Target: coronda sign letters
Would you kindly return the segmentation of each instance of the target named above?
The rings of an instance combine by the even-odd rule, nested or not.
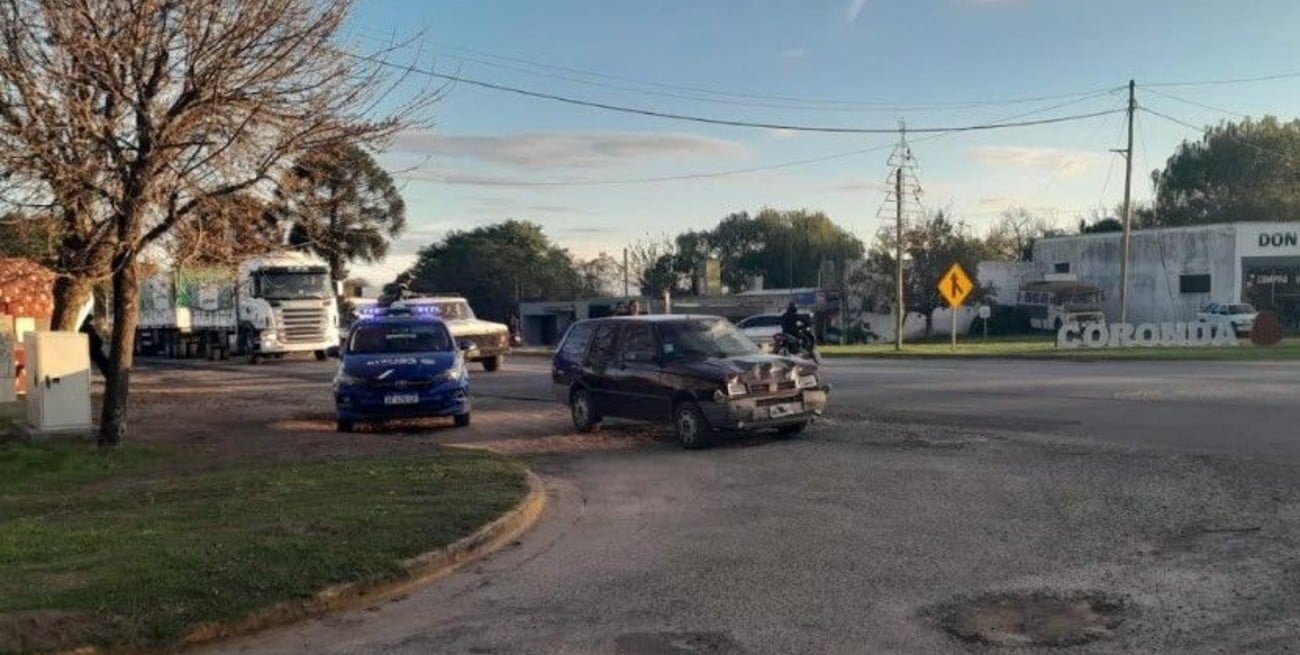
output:
[[[1231,347],[1241,345],[1230,324],[1221,325],[1205,322],[1175,322],[1137,324],[1119,323],[1066,323],[1057,332],[1057,349],[1104,348],[1198,347]]]

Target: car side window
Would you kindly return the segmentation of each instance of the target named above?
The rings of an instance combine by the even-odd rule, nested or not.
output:
[[[594,335],[589,359],[593,363],[608,363],[618,358],[618,338],[619,326],[612,322],[605,322],[597,326]]]
[[[578,323],[571,328],[560,350],[560,354],[563,359],[574,362],[581,362],[591,342],[595,325],[588,323]]]
[[[646,323],[631,323],[626,328],[624,336],[624,360],[630,362],[642,362],[654,360],[657,351],[655,338],[652,326]]]

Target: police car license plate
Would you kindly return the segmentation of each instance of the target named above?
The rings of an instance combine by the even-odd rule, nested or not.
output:
[[[391,394],[384,397],[385,405],[402,405],[419,404],[419,398],[418,394]]]
[[[769,408],[769,414],[771,418],[781,418],[797,414],[803,411],[802,403],[794,402],[774,405]]]

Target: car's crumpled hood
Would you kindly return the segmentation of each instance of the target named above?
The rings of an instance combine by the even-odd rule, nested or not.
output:
[[[744,381],[751,381],[790,378],[792,369],[802,375],[815,372],[818,368],[811,362],[790,357],[756,353],[742,356],[725,358],[704,358],[673,362],[670,367],[682,373],[696,377],[721,380],[735,376]]]

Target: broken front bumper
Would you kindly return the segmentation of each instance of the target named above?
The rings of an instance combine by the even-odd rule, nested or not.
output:
[[[702,409],[711,427],[723,430],[754,430],[800,424],[812,421],[821,416],[826,407],[830,390],[829,386],[825,385],[786,395],[752,397],[740,397],[702,403]]]

